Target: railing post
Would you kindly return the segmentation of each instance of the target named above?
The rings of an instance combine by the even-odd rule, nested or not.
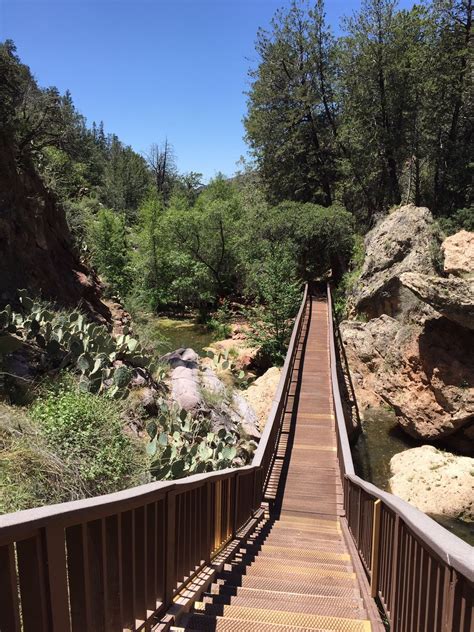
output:
[[[452,569],[446,568],[445,573],[445,583],[443,593],[443,632],[452,632],[454,609],[455,593],[457,581],[457,573]]]
[[[176,491],[167,492],[166,501],[166,523],[165,546],[166,563],[165,568],[164,597],[164,602],[167,606],[171,604],[174,591],[176,587],[175,550],[177,545],[176,538]]]
[[[68,598],[67,568],[65,544],[65,532],[63,528],[56,525],[45,527],[45,537],[47,561],[47,566],[49,597],[51,612],[52,631],[57,632],[67,632],[70,628],[71,623],[70,618]]]
[[[237,524],[239,505],[238,507],[239,493],[239,476],[240,475],[236,474],[233,480],[233,496],[234,502],[232,520],[232,538],[235,538],[237,530],[241,526]]]
[[[394,630],[396,632],[396,604],[398,583],[397,580],[398,557],[400,534],[400,519],[398,514],[395,515],[394,534],[394,538],[392,558],[391,580],[390,589],[390,609],[389,613],[390,617],[390,623]]]
[[[13,544],[9,544],[0,547],[0,630],[7,632],[20,632],[21,628],[19,613],[18,592],[16,570],[15,556]]]
[[[360,553],[361,532],[362,514],[362,491],[361,487],[358,487],[358,515],[357,536],[357,546]]]
[[[377,596],[378,588],[379,560],[380,529],[381,513],[382,504],[380,498],[374,502],[373,522],[372,543],[371,568],[371,595],[374,599]]]

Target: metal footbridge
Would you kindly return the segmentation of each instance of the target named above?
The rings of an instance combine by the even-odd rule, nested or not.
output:
[[[330,292],[314,294],[306,289],[294,327],[278,390],[258,448],[250,466],[192,476],[178,481],[153,483],[114,494],[0,516],[0,632],[113,632],[127,630],[261,632],[366,632],[390,629],[396,632],[474,632],[474,549],[410,505],[359,478],[354,471],[338,377],[339,349],[334,332]]]

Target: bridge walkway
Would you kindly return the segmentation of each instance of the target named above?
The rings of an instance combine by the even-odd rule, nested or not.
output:
[[[179,629],[189,632],[199,630],[231,632],[327,632],[331,631],[362,632],[382,629],[373,607],[366,607],[369,602],[362,570],[351,547],[341,520],[343,515],[342,492],[337,458],[336,435],[330,384],[328,336],[328,308],[326,299],[310,297],[304,327],[285,411],[285,418],[278,448],[266,491],[266,516],[252,536],[245,541],[233,561],[227,565],[190,614],[181,620]]]

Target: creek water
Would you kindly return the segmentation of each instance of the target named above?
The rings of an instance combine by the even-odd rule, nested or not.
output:
[[[190,347],[200,355],[204,355],[204,348],[210,345],[213,340],[213,333],[208,330],[204,325],[197,324],[192,318],[172,318],[147,315],[146,320],[146,336],[149,341],[156,345],[161,355],[182,347]]]
[[[363,431],[352,449],[356,471],[359,476],[386,491],[390,491],[389,485],[390,473],[390,460],[393,455],[423,444],[409,436],[398,426],[394,413],[384,409],[380,408],[364,411]],[[470,544],[474,546],[474,525],[470,525],[460,520],[440,518],[439,516],[431,516],[438,522],[456,535]]]

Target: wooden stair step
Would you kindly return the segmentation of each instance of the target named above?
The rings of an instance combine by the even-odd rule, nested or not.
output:
[[[292,612],[293,613],[343,617],[349,619],[364,619],[367,615],[364,609],[347,607],[343,602],[333,603],[327,601],[311,600],[306,595],[304,599],[299,598],[291,599],[291,597],[285,598],[282,594],[278,600],[270,600],[264,597],[257,598],[253,598],[246,596],[232,598],[231,604],[221,603],[208,603],[200,602],[196,604],[195,610],[207,615],[220,616],[225,616],[229,607],[236,607],[266,609],[270,608],[274,611]]]
[[[361,599],[351,601],[338,597],[325,597],[311,595],[265,591],[239,589],[237,596],[225,595],[206,595],[200,605],[196,603],[196,610],[209,614],[220,616],[224,613],[223,607],[226,605],[273,609],[291,612],[302,612],[314,614],[335,615],[347,618],[366,618],[366,613]]]
[[[210,628],[202,627],[203,623],[209,625],[213,619],[215,627],[210,629],[221,630],[227,630],[225,624],[231,620],[238,620],[242,624],[238,632],[244,632],[248,630],[261,631],[260,624],[276,624],[289,626],[294,630],[322,630],[336,632],[371,632],[370,622],[364,619],[355,619],[322,615],[271,610],[262,608],[255,608],[236,606],[224,606],[224,614],[222,618],[220,616],[214,617],[207,615],[191,614],[187,624],[189,628],[205,630]],[[207,616],[211,621],[204,622],[198,619],[203,616]]]
[[[235,585],[222,579],[218,579],[210,586],[210,592],[235,593],[239,588],[265,590],[276,592],[280,592],[305,594],[317,596],[337,597],[341,597],[348,600],[360,597],[360,592],[356,584],[350,585],[333,585],[325,584],[318,579],[313,581],[301,578],[296,585],[292,579],[280,578],[273,577],[267,578],[262,578],[243,575],[238,578],[241,581]]]

